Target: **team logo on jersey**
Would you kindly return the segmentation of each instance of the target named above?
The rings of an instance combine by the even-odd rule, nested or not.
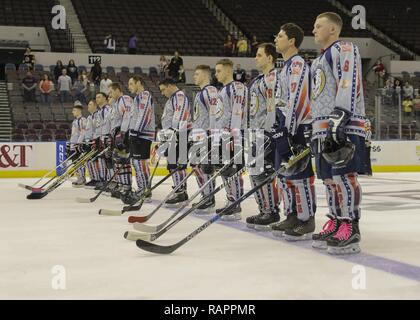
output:
[[[324,71],[320,68],[317,68],[314,74],[312,81],[312,99],[314,99],[318,98],[323,91],[325,87],[326,79]]]
[[[299,75],[301,72],[303,65],[302,63],[298,61],[294,61],[292,64],[291,70],[292,68],[292,74],[295,75]]]
[[[200,108],[198,103],[195,103],[194,108],[194,120],[197,120],[199,118],[200,114]]]
[[[252,92],[251,94],[250,111],[250,116],[255,116],[257,113],[259,109],[259,103],[257,95],[255,92]]]
[[[346,52],[351,52],[353,48],[351,43],[349,42],[342,42],[341,45],[341,52],[345,53]]]
[[[220,119],[223,116],[224,112],[224,108],[222,100],[218,98],[216,106],[214,110],[214,114],[213,115],[216,119]]]

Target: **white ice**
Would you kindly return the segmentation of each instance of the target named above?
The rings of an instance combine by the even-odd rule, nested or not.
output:
[[[244,202],[241,222],[214,224],[171,255],[158,255],[141,251],[135,244],[123,238],[123,232],[133,229],[127,221],[128,213],[120,217],[106,217],[97,215],[100,208],[119,209],[121,205],[118,200],[102,196],[93,204],[75,203],[75,197],[93,197],[93,190],[75,189],[68,183],[42,200],[25,200],[28,191],[17,187],[18,183],[30,184],[37,179],[0,179],[0,299],[7,299],[265,299],[420,299],[420,173],[391,173],[360,179],[364,193],[361,225],[362,239],[362,254],[341,258],[312,249],[309,243],[292,244],[255,231],[246,232],[244,218],[255,213],[257,208],[253,196]],[[162,244],[170,244],[176,242],[203,223],[205,219],[190,215],[155,242]],[[327,211],[323,186],[317,181],[318,208],[316,221],[318,230],[322,228]],[[144,205],[141,213],[146,215],[171,190],[169,181],[153,192],[154,203]],[[148,223],[154,224],[162,221],[173,211],[163,208]],[[188,184],[190,196],[198,187],[192,177]],[[218,206],[224,203],[224,191],[217,195]],[[53,267],[58,265],[65,273],[55,273]],[[249,178],[245,177],[245,188],[249,189]],[[56,286],[60,278],[62,287]]]

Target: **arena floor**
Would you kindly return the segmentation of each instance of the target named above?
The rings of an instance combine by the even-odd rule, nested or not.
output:
[[[26,200],[27,191],[16,186],[20,182],[29,184],[36,179],[0,179],[0,299],[237,299],[420,299],[420,174],[392,173],[361,179],[364,194],[361,226],[362,238],[362,254],[346,256],[333,256],[311,248],[310,242],[289,243],[265,233],[246,229],[244,218],[257,212],[253,196],[243,202],[243,221],[233,223],[221,222],[213,225],[172,254],[163,256],[141,251],[135,244],[123,238],[123,232],[133,229],[127,221],[127,213],[120,217],[98,216],[98,208],[118,209],[122,206],[117,200],[102,196],[94,204],[82,204],[75,201],[76,197],[92,197],[94,191],[72,188],[70,182],[41,200]],[[193,215],[188,217],[155,242],[162,244],[175,243],[211,216],[199,217]],[[316,223],[318,231],[325,221],[326,206],[323,186],[317,180],[318,208]],[[169,181],[153,193],[154,202],[143,205],[142,214],[149,213],[170,190]],[[162,209],[148,223],[153,224],[161,222],[171,213],[171,209]],[[189,189],[191,195],[197,187],[195,180],[191,179]],[[217,204],[223,204],[224,192],[219,192]],[[247,190],[250,184],[245,177]],[[61,282],[57,289],[58,275]]]

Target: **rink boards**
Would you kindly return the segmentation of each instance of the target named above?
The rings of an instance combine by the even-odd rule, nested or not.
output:
[[[58,166],[60,162],[64,160],[66,156],[66,143],[63,141],[55,142],[20,142],[0,143],[0,178],[41,177]],[[372,143],[371,156],[373,171],[378,172],[420,172],[420,141],[375,141]],[[163,175],[167,173],[165,162],[161,160],[161,164],[156,173],[158,175]],[[61,174],[61,167],[51,173],[51,175]]]

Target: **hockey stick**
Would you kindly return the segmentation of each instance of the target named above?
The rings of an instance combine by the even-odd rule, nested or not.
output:
[[[100,209],[99,211],[99,215],[119,216],[123,214],[128,211],[133,211],[141,209],[141,205],[136,205],[134,206],[127,206],[122,209],[123,210]],[[152,187],[148,190],[146,190],[142,193],[141,197],[140,202],[143,203],[145,197],[152,191],[171,177],[174,173],[178,171],[179,170],[175,170],[175,171],[169,173]]]
[[[257,159],[264,157],[264,154],[261,154],[249,164],[241,169],[233,175],[229,177],[219,186],[215,189],[209,194],[202,198],[198,203],[194,205],[175,220],[171,223],[165,227],[166,224],[172,220],[181,210],[177,210],[171,217],[162,223],[156,226],[144,225],[139,223],[135,223],[134,227],[137,231],[153,233],[155,232],[155,234],[145,234],[134,232],[129,231],[124,234],[124,237],[129,240],[135,240],[139,239],[153,241],[155,240],[170,229],[184,218],[196,210],[197,207],[204,203],[210,198],[223,189],[241,174],[245,172],[249,167],[256,163]],[[221,173],[231,163],[227,163],[218,173]]]
[[[156,172],[160,162],[161,156],[159,156],[156,164],[153,171],[151,176],[145,189],[141,192],[140,197],[136,202],[128,206],[123,207],[123,211],[134,211],[130,208],[134,206],[140,208],[136,210],[140,210],[140,209],[142,206],[147,197],[147,196],[151,195],[151,186],[155,173]]]
[[[46,186],[54,180],[60,177],[59,175],[56,175],[52,177],[45,183],[40,187],[33,187],[27,186],[24,188],[35,193],[43,192],[44,191],[44,187]],[[72,166],[75,166],[82,157],[82,155],[81,155],[77,158],[71,160],[75,160],[66,168],[66,171],[70,170]],[[105,149],[91,160],[92,161],[96,160],[96,158],[103,154],[108,148]],[[68,160],[69,160],[78,153],[73,153],[72,156],[67,159]]]
[[[190,204],[192,200],[202,193],[203,190],[219,176],[220,176],[223,171],[231,165],[238,156],[242,154],[242,151],[240,151],[232,157],[228,163],[227,163],[215,174],[193,195],[187,201],[184,205],[179,208],[164,222],[157,226],[148,226],[139,224],[149,220],[152,214],[145,216],[136,217],[135,222],[134,219],[129,220],[129,222],[133,221],[135,224],[134,228],[140,231],[145,231],[141,228],[144,227],[148,230],[153,230],[153,228],[156,228],[155,231],[150,231],[153,232],[158,231],[184,209]],[[200,199],[199,205],[200,205],[212,197],[216,193],[212,191],[209,195],[205,195],[201,201]],[[235,175],[239,175],[236,172]]]
[[[100,196],[107,188],[112,182],[113,180],[117,175],[121,169],[121,167],[119,167],[114,173],[112,176],[106,183],[102,188],[94,197],[90,198],[83,198],[77,197],[76,200],[77,202],[82,203],[92,203],[97,200]]]
[[[44,191],[38,192],[33,192],[29,194],[26,198],[30,200],[35,200],[44,198],[46,195],[50,193],[56,189],[76,173],[78,169],[85,165],[86,161],[90,160],[95,154],[98,151],[94,150],[92,150],[82,156],[74,165],[73,167],[66,171],[66,173],[60,176],[58,176],[56,181]]]
[[[246,171],[247,167],[244,167],[232,176],[226,179],[221,185],[216,188],[208,195],[202,198],[198,203],[194,205],[175,220],[168,224],[172,219],[182,211],[186,207],[180,208],[176,211],[167,219],[162,223],[156,226],[146,225],[136,222],[134,228],[138,231],[151,233],[153,234],[148,234],[128,231],[124,234],[124,238],[135,241],[139,239],[151,241],[155,240],[165,233],[175,225],[187,216],[196,210],[196,208],[220,191],[224,189],[224,188],[241,174]],[[222,171],[220,170],[218,173]]]
[[[146,216],[129,216],[128,221],[129,223],[142,222],[148,221],[161,207],[165,204],[167,200],[175,194],[188,179],[193,173],[194,175],[194,170],[191,170],[189,174],[167,195],[151,213]],[[200,159],[200,163],[210,154],[210,150]]]
[[[69,162],[76,154],[77,153],[73,153],[70,157],[66,159],[53,169],[47,173],[35,182],[34,182],[32,186],[26,185],[22,183],[18,183],[18,186],[27,190],[31,191],[35,190],[39,190],[41,189],[52,180],[52,179],[57,177],[56,175],[46,183],[40,187],[35,187],[36,185],[44,179],[46,178],[60,167],[62,166],[64,167],[68,161]]]
[[[154,253],[159,254],[169,254],[173,252],[190,240],[206,229],[212,224],[217,221],[228,211],[246,199],[253,194],[259,189],[263,186],[271,181],[277,176],[282,173],[302,159],[310,154],[310,148],[306,148],[306,149],[296,156],[292,157],[288,162],[272,174],[265,179],[259,184],[244,194],[238,199],[227,207],[220,213],[216,215],[178,242],[172,245],[166,246],[159,245],[139,239],[136,242],[137,247],[143,250]]]

